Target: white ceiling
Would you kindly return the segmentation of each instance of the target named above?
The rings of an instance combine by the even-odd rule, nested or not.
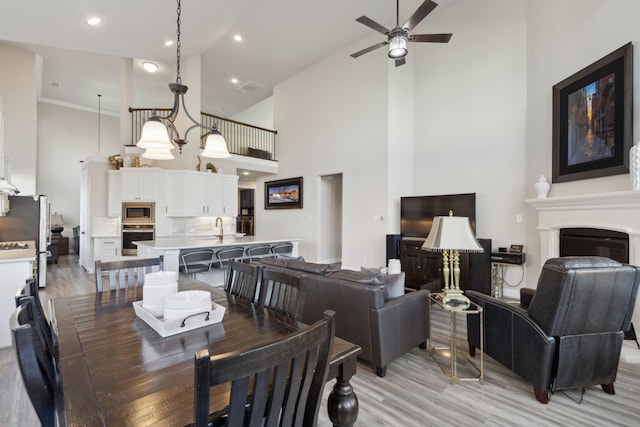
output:
[[[384,36],[355,21],[362,14],[391,29],[395,24],[396,4],[391,0],[183,0],[182,5],[181,43],[182,58],[198,54],[202,55],[202,109],[206,112],[228,117],[270,96],[274,86],[336,51],[355,44],[356,51],[385,40]],[[119,79],[121,58],[134,58],[134,107],[170,107],[173,99],[166,85],[175,79],[176,46],[164,47],[164,41],[176,39],[176,0],[17,0],[0,2],[0,41],[34,51],[42,57],[42,97],[89,108],[97,108],[99,93],[103,111],[117,112],[119,108]],[[439,7],[422,21],[411,33],[448,32],[442,28],[433,29],[439,11],[458,0],[438,0]],[[402,0],[400,6],[400,22],[405,22],[423,0]],[[157,73],[151,74],[141,71],[142,60],[154,61],[160,67]],[[97,27],[89,27],[85,22],[92,15],[100,16],[103,22]],[[239,43],[233,40],[234,34],[241,34],[244,40]],[[426,49],[426,45],[412,44],[410,49]],[[386,55],[384,48],[368,54]],[[233,76],[239,80],[235,85],[229,81]]]

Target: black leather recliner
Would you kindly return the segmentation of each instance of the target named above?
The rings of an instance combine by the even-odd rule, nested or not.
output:
[[[605,392],[613,394],[624,333],[629,328],[640,281],[640,268],[622,264],[604,257],[561,257],[547,260],[543,268],[534,294],[527,309],[474,291],[465,292],[470,299],[483,307],[485,326],[485,353],[527,380],[533,385],[536,398],[542,403],[547,403],[551,392],[558,390],[579,389],[600,384]],[[479,319],[476,315],[468,317],[468,337],[471,355],[479,346]]]

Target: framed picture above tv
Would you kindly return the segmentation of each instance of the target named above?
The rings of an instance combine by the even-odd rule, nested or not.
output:
[[[303,178],[301,177],[272,181],[265,182],[265,209],[301,209],[303,206]]]
[[[632,44],[629,43],[553,86],[553,131],[552,182],[563,182],[628,173],[628,155],[632,142]]]

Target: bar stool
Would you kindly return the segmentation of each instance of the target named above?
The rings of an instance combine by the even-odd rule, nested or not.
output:
[[[243,260],[245,251],[244,247],[238,246],[232,247],[226,247],[219,250],[215,253],[216,260],[214,265],[212,265],[212,268],[219,268],[224,270],[224,283],[228,282],[227,281],[228,274],[230,262],[232,260]]]
[[[196,279],[197,273],[202,273],[210,270],[214,260],[215,252],[210,249],[199,249],[197,250],[185,250],[180,252],[181,264],[179,268],[180,272],[188,274],[192,279]]]
[[[293,248],[293,244],[290,242],[285,242],[283,243],[278,243],[271,246],[271,252],[276,258],[280,258],[284,256],[291,256]]]
[[[250,246],[245,249],[245,256],[248,257],[249,261],[254,261],[271,254],[271,246],[267,244],[263,244],[265,245],[260,245]]]

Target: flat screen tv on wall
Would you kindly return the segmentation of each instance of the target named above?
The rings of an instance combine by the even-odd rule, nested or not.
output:
[[[401,231],[402,237],[425,238],[428,236],[434,217],[449,215],[450,209],[455,216],[469,217],[474,234],[476,229],[475,212],[475,193],[466,193],[464,194],[441,195],[425,196],[401,197]]]

